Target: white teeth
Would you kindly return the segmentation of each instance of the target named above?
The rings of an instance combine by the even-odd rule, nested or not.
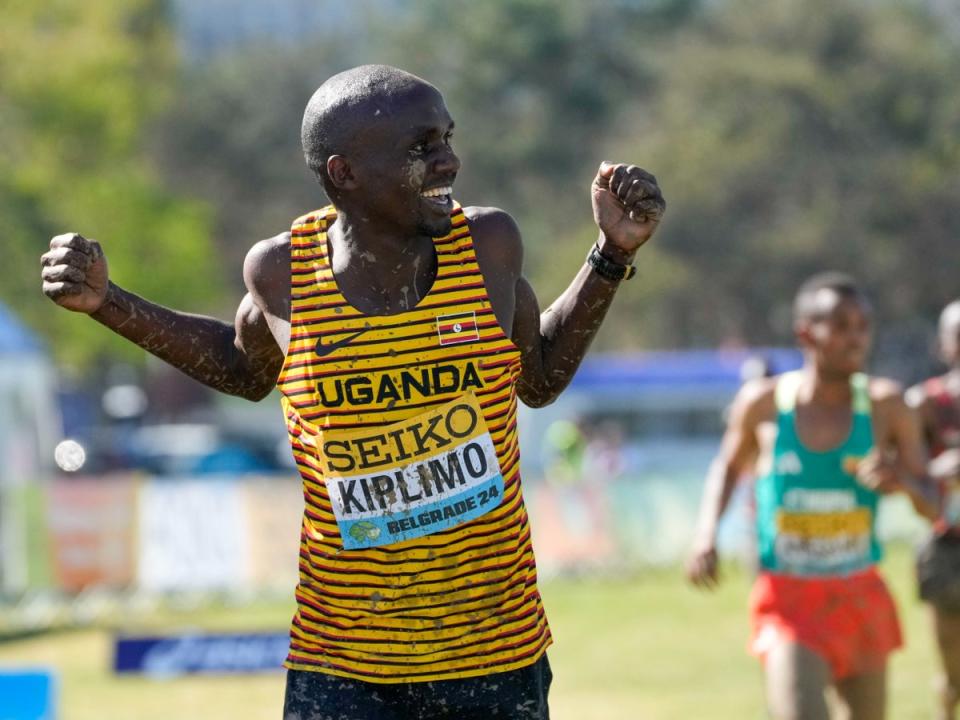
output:
[[[436,188],[422,192],[422,197],[430,198],[447,196],[452,194],[452,187],[448,186],[444,187]]]

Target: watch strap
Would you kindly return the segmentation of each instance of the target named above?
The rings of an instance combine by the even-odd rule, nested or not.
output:
[[[596,243],[588,253],[586,260],[589,266],[601,276],[609,280],[618,281],[626,280],[632,278],[636,273],[636,267],[631,264],[623,264],[612,260],[603,255]]]

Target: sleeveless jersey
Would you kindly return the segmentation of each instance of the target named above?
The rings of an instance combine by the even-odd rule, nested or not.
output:
[[[924,382],[924,391],[934,404],[935,425],[932,437],[928,438],[931,444],[930,449],[931,457],[936,457],[951,448],[960,447],[960,411],[957,406],[957,401],[948,389],[946,376],[930,378]],[[953,534],[960,534],[960,490],[952,483],[938,483],[940,495],[941,517],[935,526],[938,532],[944,532],[948,530]]]
[[[935,434],[932,438],[931,454],[934,458],[948,448],[960,447],[960,410],[957,405],[957,401],[949,391],[945,377],[934,377],[924,381],[924,390],[928,397],[933,401],[936,420]]]
[[[501,329],[492,311],[463,211],[454,204],[452,233],[434,240],[438,271],[432,289],[411,309],[395,315],[369,316],[353,308],[339,291],[329,263],[326,230],[337,216],[330,206],[294,221],[291,239],[292,277],[291,340],[278,382],[292,450],[302,478],[305,507],[302,523],[299,579],[287,667],[383,683],[463,678],[515,669],[535,662],[552,641],[538,589],[529,522],[521,493],[515,384],[520,372],[519,351]]]
[[[838,576],[866,569],[879,562],[881,551],[874,529],[879,495],[859,483],[855,478],[857,463],[870,452],[874,445],[868,384],[868,376],[861,374],[852,375],[853,413],[850,435],[840,446],[826,452],[814,452],[802,445],[796,429],[796,401],[801,379],[799,371],[781,375],[776,388],[777,430],[771,469],[756,485],[758,543],[760,566],[770,572],[799,576]]]

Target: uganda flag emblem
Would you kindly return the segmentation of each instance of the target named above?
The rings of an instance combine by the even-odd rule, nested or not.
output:
[[[439,316],[436,321],[440,345],[449,345],[475,341],[479,340],[479,333],[474,311],[470,312]]]

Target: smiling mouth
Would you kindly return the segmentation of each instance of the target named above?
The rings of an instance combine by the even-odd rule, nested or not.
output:
[[[446,207],[452,204],[452,186],[446,185],[425,190],[421,193],[421,197],[431,203],[439,207]]]

